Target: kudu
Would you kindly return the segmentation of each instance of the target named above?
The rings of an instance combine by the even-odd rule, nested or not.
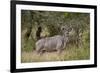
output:
[[[67,41],[68,43],[68,36],[69,38],[68,34],[69,36],[69,31],[70,31],[67,27],[63,26],[62,28],[61,26],[61,30],[63,33],[63,35],[56,35],[52,37],[48,37],[44,38],[41,39],[36,42],[36,49],[37,53],[42,53],[50,51],[58,51],[58,53],[61,53],[62,51],[62,49],[63,51],[66,46]]]

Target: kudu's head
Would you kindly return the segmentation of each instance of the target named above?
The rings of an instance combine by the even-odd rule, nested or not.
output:
[[[62,32],[65,37],[69,37],[69,32],[72,30],[71,27],[66,26],[62,26],[61,29]]]

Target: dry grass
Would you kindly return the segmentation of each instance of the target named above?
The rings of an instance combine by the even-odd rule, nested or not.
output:
[[[42,55],[37,54],[35,51],[31,52],[28,52],[22,51],[21,58],[21,62],[25,63],[30,62],[39,62],[52,61],[62,61],[75,60],[83,60],[91,58],[90,57],[90,53],[89,49],[85,48],[87,49],[81,49],[83,48],[77,49],[78,48],[74,48],[72,49],[68,49],[64,50],[61,54],[59,54],[56,52],[46,52]]]

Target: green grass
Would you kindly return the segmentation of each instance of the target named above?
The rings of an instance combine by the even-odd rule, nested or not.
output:
[[[37,54],[36,51],[29,52],[31,51],[28,52],[22,51],[21,60],[21,62],[25,63],[36,62],[41,62],[54,61],[64,61],[77,60],[86,60],[90,58],[90,49],[88,48],[78,48],[74,47],[72,48],[67,48],[60,54],[59,54],[56,52],[47,52],[42,55]]]

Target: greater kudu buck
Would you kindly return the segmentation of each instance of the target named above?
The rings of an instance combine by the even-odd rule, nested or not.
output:
[[[56,35],[52,37],[46,37],[41,39],[36,42],[36,49],[37,53],[44,53],[45,50],[45,52],[48,51],[58,51],[58,53],[61,53],[63,49],[64,51],[64,47],[65,48],[68,41],[69,33],[70,29],[67,27],[63,26],[62,28],[61,26],[61,30],[63,33],[63,35]]]

